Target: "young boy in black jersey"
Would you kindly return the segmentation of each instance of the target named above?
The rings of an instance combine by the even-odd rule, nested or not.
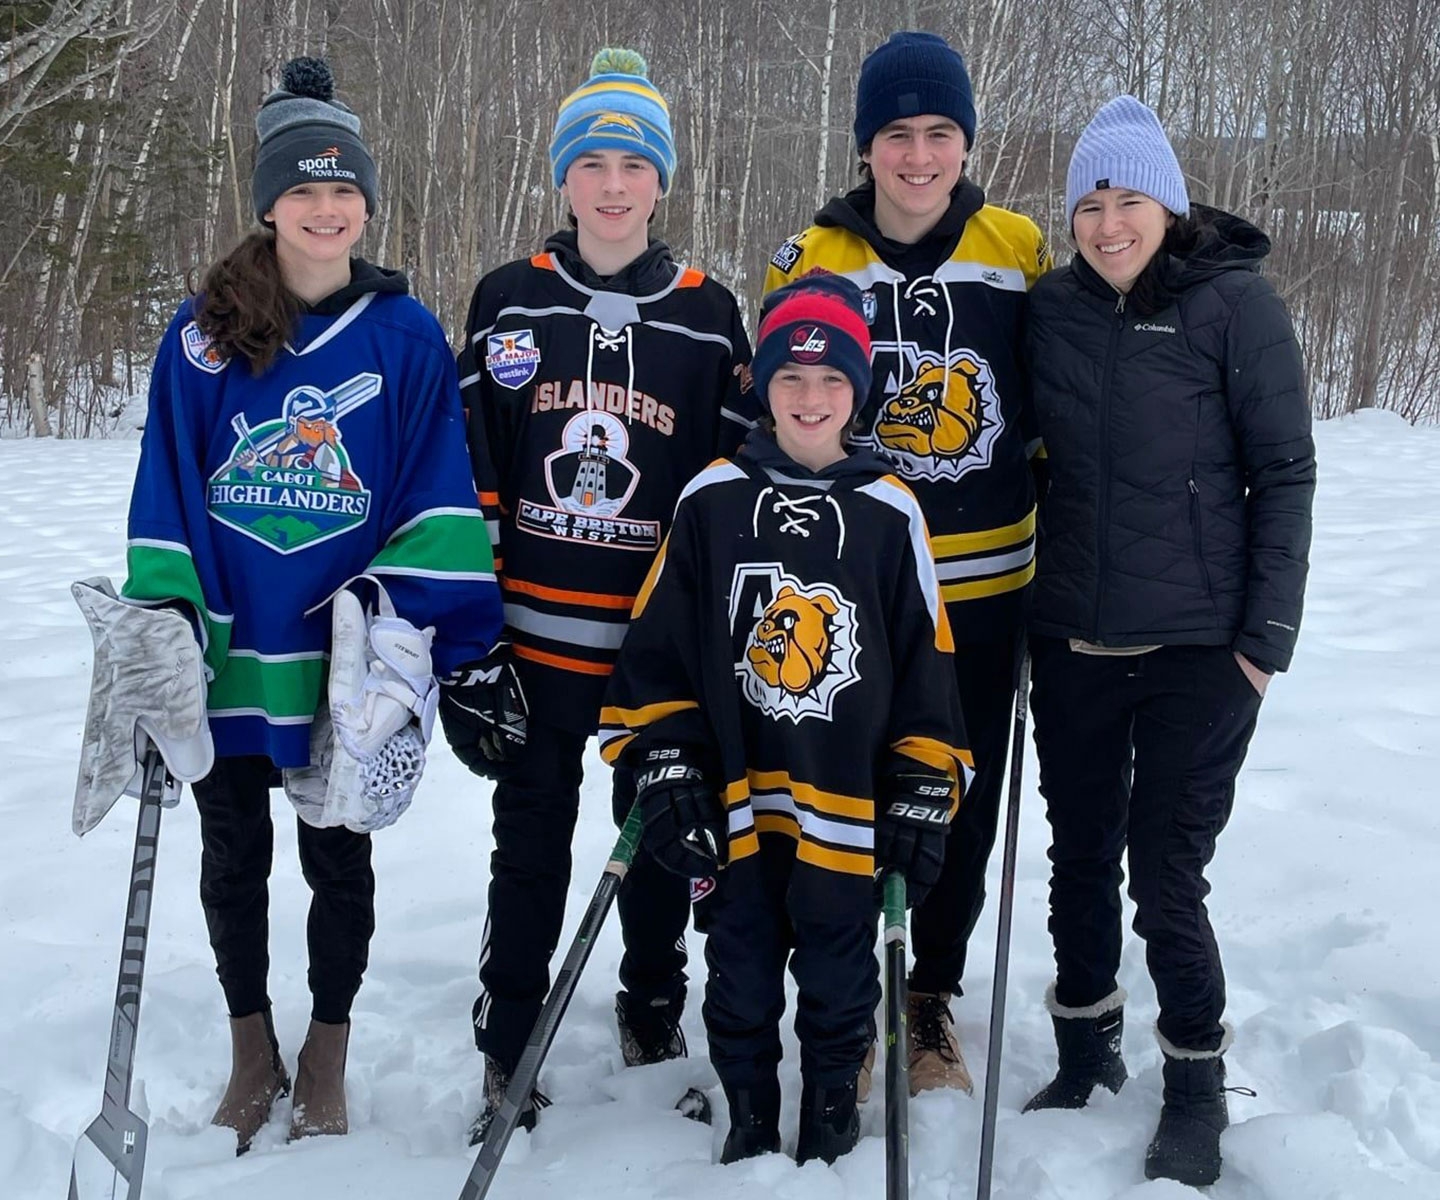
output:
[[[589,79],[561,102],[550,147],[553,176],[575,225],[548,238],[541,253],[497,267],[480,279],[469,312],[459,369],[475,475],[497,547],[496,571],[504,599],[505,639],[481,668],[444,686],[440,717],[455,754],[475,773],[493,778],[494,845],[474,1027],[477,1046],[486,1056],[484,1105],[470,1132],[478,1142],[499,1105],[550,986],[549,967],[563,924],[586,741],[595,732],[604,689],[641,583],[665,533],[682,486],[706,462],[738,445],[751,421],[752,397],[743,393],[750,348],[733,294],[702,272],[676,264],[666,243],[649,235],[649,222],[675,174],[676,156],[666,103],[635,51],[608,49],[596,54]],[[625,949],[616,1011],[624,1062],[636,1066],[685,1054],[680,1024],[686,989],[684,935],[690,911],[685,885],[641,853],[617,896]],[[633,800],[632,776],[618,771],[612,792],[615,816],[622,821]],[[533,1104],[520,1119],[527,1129],[535,1123]]]
[[[601,745],[605,760],[636,771],[647,848],[663,865],[690,879],[698,923],[708,935],[705,1016],[711,1058],[727,1096],[731,1120],[722,1162],[778,1150],[780,1032],[786,963],[797,982],[802,1094],[797,1160],[833,1160],[853,1147],[859,1135],[856,1088],[880,993],[875,955],[876,869],[899,868],[917,895],[939,878],[948,827],[971,766],[951,661],[952,642],[919,505],[881,458],[845,448],[857,401],[870,389],[869,338],[858,288],[836,276],[816,275],[768,296],[759,327],[753,381],[769,415],[733,457],[717,461],[690,482],[680,500],[669,537],[643,588],[602,712]]]

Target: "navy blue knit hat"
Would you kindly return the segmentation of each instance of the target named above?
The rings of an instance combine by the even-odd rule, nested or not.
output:
[[[768,294],[763,300],[751,370],[757,395],[769,411],[768,387],[772,376],[786,363],[834,366],[846,375],[854,390],[854,413],[865,405],[871,386],[871,343],[860,291],[853,282],[836,274],[808,274]]]
[[[964,132],[968,150],[975,146],[976,118],[971,81],[961,56],[941,36],[922,32],[904,31],[896,33],[867,56],[861,67],[857,91],[854,133],[857,147],[864,151],[882,128],[896,120],[922,115],[940,115],[954,120]]]
[[[302,183],[329,182],[354,184],[365,198],[367,214],[375,213],[377,193],[376,165],[361,137],[359,116],[334,97],[334,80],[328,64],[322,59],[302,57],[291,60],[283,69],[281,86],[266,96],[255,120],[259,143],[252,180],[252,198],[257,218],[261,220],[285,191]]]

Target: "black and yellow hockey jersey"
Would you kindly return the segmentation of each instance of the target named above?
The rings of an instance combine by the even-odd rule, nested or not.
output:
[[[930,529],[942,591],[958,642],[984,641],[1006,633],[1019,618],[1019,597],[1034,573],[1035,504],[1028,455],[1038,450],[1023,358],[1025,293],[1051,264],[1041,232],[1029,218],[986,204],[980,188],[967,181],[957,188],[949,211],[921,247],[886,240],[874,225],[874,185],[869,183],[827,203],[810,228],[783,243],[772,257],[766,279],[767,292],[816,269],[843,275],[861,288],[871,329],[874,381],[859,441],[888,457],[919,500]]]
[[[653,747],[679,747],[699,758],[728,808],[731,863],[758,853],[761,837],[790,838],[798,861],[788,894],[791,911],[842,917],[863,913],[873,903],[875,794],[883,776],[913,760],[951,775],[957,800],[973,765],[965,740],[951,655],[953,645],[918,503],[885,462],[863,450],[815,474],[781,453],[771,434],[757,428],[736,457],[715,462],[687,485],[665,547],[646,581],[601,714],[600,749],[607,762],[634,765]]]
[[[733,294],[700,272],[678,266],[660,241],[614,277],[601,279],[580,259],[573,232],[552,236],[541,254],[500,267],[482,278],[472,300],[459,367],[480,502],[491,524],[506,625],[531,709],[549,723],[578,732],[594,732],[605,685],[642,581],[667,531],[676,500],[686,482],[710,460],[737,447],[760,410],[748,386],[749,345]]]

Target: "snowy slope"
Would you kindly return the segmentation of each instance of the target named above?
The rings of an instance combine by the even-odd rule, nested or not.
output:
[[[1440,854],[1436,777],[1440,764],[1440,432],[1372,414],[1319,428],[1322,476],[1308,611],[1295,669],[1272,687],[1214,869],[1211,908],[1226,958],[1236,1036],[1230,1082],[1255,1088],[1256,1098],[1233,1097],[1225,1176],[1210,1192],[1221,1200],[1440,1199],[1440,937],[1433,871]],[[480,1065],[468,1029],[489,851],[487,790],[442,751],[411,813],[375,838],[379,925],[355,1017],[349,1077],[352,1136],[284,1145],[287,1107],[243,1160],[233,1158],[233,1136],[206,1125],[228,1074],[228,1036],[197,897],[198,828],[189,802],[165,815],[137,1065],[136,1105],[151,1124],[146,1200],[317,1200],[332,1197],[455,1197],[470,1162],[462,1132],[480,1097]],[[0,1198],[62,1197],[75,1135],[98,1109],[133,831],[133,805],[127,801],[81,843],[69,833],[69,807],[88,679],[90,642],[66,587],[77,576],[123,574],[124,510],[137,444],[0,440],[0,821]],[[833,1168],[772,1157],[727,1168],[711,1165],[723,1133],[681,1120],[669,1107],[689,1082],[711,1083],[703,1059],[622,1073],[611,1013],[619,940],[612,914],[542,1079],[554,1101],[534,1135],[515,1139],[492,1196],[822,1200],[883,1195],[882,1106],[871,1102],[860,1148]],[[1124,1050],[1133,1081],[1080,1113],[1018,1114],[1054,1066],[1042,994],[1051,972],[1044,902],[1046,825],[1027,771],[994,1196],[1011,1200],[1161,1199],[1192,1194],[1175,1183],[1144,1183],[1140,1163],[1159,1107],[1159,1052],[1150,1033],[1155,1004],[1138,943],[1127,945],[1122,980],[1132,997]],[[281,1042],[292,1062],[308,1017],[303,928],[306,893],[295,858],[293,820],[277,796],[277,868],[272,885],[272,992]],[[912,1195],[918,1200],[973,1196],[980,1105],[961,1096],[926,1096],[912,1106]],[[569,911],[576,920],[612,843],[605,771],[592,760]],[[971,1065],[982,1078],[994,912],[976,933],[971,990],[956,1008]],[[785,1079],[788,1123],[799,1090],[791,1039]],[[704,1052],[697,996],[685,1023],[692,1048]]]

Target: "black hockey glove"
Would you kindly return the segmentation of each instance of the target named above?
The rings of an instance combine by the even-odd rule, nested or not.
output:
[[[680,749],[660,748],[649,750],[636,776],[636,801],[640,806],[644,824],[643,845],[663,867],[686,878],[705,878],[728,862],[728,833],[726,813],[714,788],[706,783],[703,773]]]
[[[890,775],[883,782],[875,834],[876,867],[897,869],[906,876],[908,901],[912,906],[920,902],[927,891],[939,881],[943,865],[950,815],[952,783],[948,775],[937,771],[928,771],[918,766]]]
[[[465,664],[441,682],[440,718],[446,738],[459,760],[475,774],[495,779],[497,767],[518,757],[525,745],[528,710],[523,690],[515,672],[508,642],[499,642],[485,659]]]

